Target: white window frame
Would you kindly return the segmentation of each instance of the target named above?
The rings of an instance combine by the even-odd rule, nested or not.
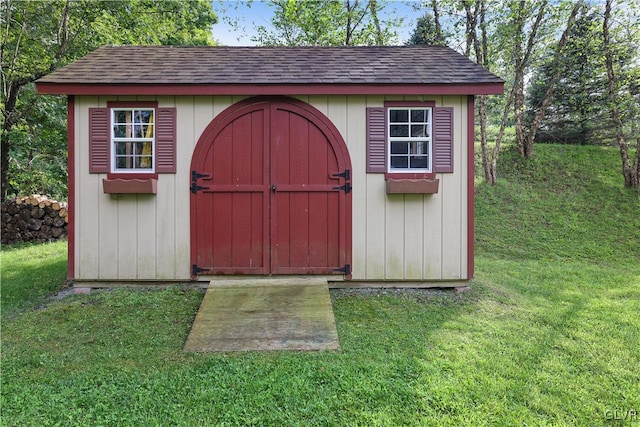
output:
[[[110,121],[111,125],[110,130],[111,172],[115,174],[142,174],[155,173],[156,153],[156,121],[157,117],[156,109],[152,107],[110,107]],[[148,168],[135,167],[129,168],[117,168],[117,161],[118,158],[116,144],[122,142],[151,142],[151,166]],[[152,134],[150,137],[145,136],[141,137],[117,137],[115,133],[116,125],[130,125],[135,129],[136,126],[151,126]],[[136,112],[141,111],[152,111],[153,122],[149,123],[139,122],[135,121]],[[131,112],[131,123],[120,123],[116,122],[116,112],[127,111]],[[132,159],[143,154],[131,153]]]
[[[387,129],[387,173],[431,173],[433,169],[433,107],[429,106],[417,106],[413,107],[395,106],[391,106],[387,108],[387,119],[386,123]],[[398,167],[393,167],[392,162],[393,155],[392,152],[392,142],[406,142],[411,148],[411,143],[427,142],[427,168],[412,168],[410,164],[411,149],[407,150],[408,168]],[[404,136],[400,137],[391,135],[391,127],[394,125],[408,125],[409,136]],[[391,122],[392,111],[407,111],[407,122]],[[428,117],[426,121],[416,122],[412,122],[411,112],[416,110],[427,112]],[[411,136],[412,130],[412,126],[418,126],[416,125],[426,126],[426,136]],[[422,155],[424,153],[412,153]]]

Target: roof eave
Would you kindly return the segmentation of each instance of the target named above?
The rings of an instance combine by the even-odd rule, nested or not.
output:
[[[37,94],[63,95],[141,95],[164,96],[197,95],[384,95],[490,95],[503,93],[504,82],[476,83],[423,84],[103,84],[36,82]]]

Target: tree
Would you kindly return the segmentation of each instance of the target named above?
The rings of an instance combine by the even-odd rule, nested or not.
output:
[[[615,139],[621,153],[622,172],[625,187],[631,187],[640,188],[640,135],[636,135],[637,141],[635,159],[631,165],[630,158],[629,146],[625,138],[625,133],[620,106],[624,105],[624,101],[621,96],[619,90],[620,83],[619,74],[624,74],[624,70],[620,70],[620,61],[617,61],[613,45],[611,30],[612,25],[611,21],[612,15],[612,0],[606,0],[605,9],[602,27],[602,36],[608,85],[609,109],[614,129]],[[637,88],[634,90],[637,95]]]
[[[546,84],[547,86],[544,95],[535,115],[530,125],[529,133],[525,142],[525,153],[528,153],[528,157],[532,156],[535,136],[543,116],[552,98],[556,81],[559,76],[561,68],[560,66],[564,53],[564,48],[566,44],[577,14],[584,5],[583,1],[581,0],[575,3],[568,18],[566,27],[559,40],[555,48],[555,52],[551,66],[551,73]]]
[[[351,0],[340,1],[334,0],[313,0],[307,1],[273,0],[269,3],[275,11],[271,21],[272,29],[262,25],[256,27],[257,35],[252,39],[262,45],[271,46],[277,45],[298,46],[380,45],[390,44],[398,39],[395,29],[399,24],[399,19],[393,19],[382,23],[379,18],[380,4],[374,0],[369,1]]]
[[[52,132],[44,140],[34,111],[45,112],[49,107],[59,112],[65,110],[61,100],[29,95],[33,90],[32,85],[37,79],[105,44],[212,44],[211,27],[217,20],[207,0],[187,1],[174,0],[159,2],[148,0],[132,0],[119,2],[80,0],[21,1],[13,0],[3,0],[0,6],[1,41],[0,45],[2,104],[2,121],[1,198],[5,199],[10,189],[14,192],[19,191],[20,182],[10,185],[10,174],[28,167],[24,162],[34,161],[33,147],[47,151],[47,144],[60,144],[60,131]],[[64,123],[51,123],[52,128],[64,129]]]
[[[439,24],[431,13],[426,13],[416,21],[416,27],[407,42],[406,45],[446,45],[446,40]]]
[[[606,117],[606,74],[601,57],[602,48],[601,21],[596,8],[592,6],[585,6],[567,36],[567,41],[562,53],[558,67],[554,70],[553,64],[554,54],[547,54],[549,60],[541,64],[534,72],[527,93],[527,114],[526,121],[528,125],[532,124],[535,114],[540,116],[540,128],[535,137],[536,142],[557,142],[583,144],[593,143],[602,131],[611,127]],[[542,104],[554,71],[557,74],[553,92],[548,99],[548,108],[540,113],[539,108]]]

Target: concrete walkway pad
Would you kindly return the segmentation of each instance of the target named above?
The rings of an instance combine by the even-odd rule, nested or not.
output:
[[[214,352],[268,350],[332,350],[339,349],[339,342],[331,303],[326,280],[303,277],[282,279],[271,278],[265,279],[246,279],[215,280],[210,283],[185,344],[184,351],[193,352]]]

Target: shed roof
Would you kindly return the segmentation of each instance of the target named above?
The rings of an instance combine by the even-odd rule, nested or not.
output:
[[[447,47],[439,46],[306,47],[245,47],[105,46],[66,66],[38,80],[38,92],[56,94],[153,94],[157,95],[202,94],[298,94],[330,93],[357,94],[386,93],[485,94],[502,93],[504,81],[462,55]]]

